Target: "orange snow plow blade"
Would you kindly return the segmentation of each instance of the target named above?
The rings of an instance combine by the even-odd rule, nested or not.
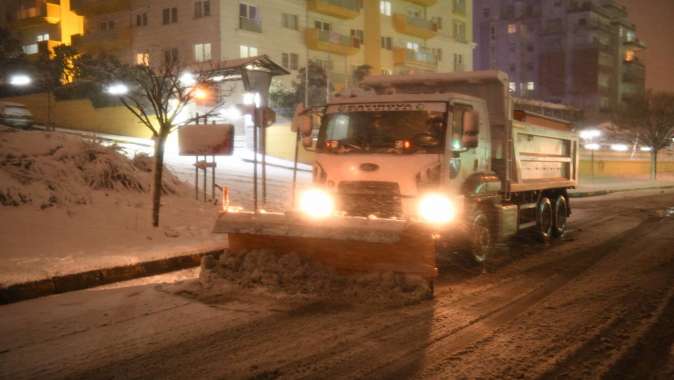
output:
[[[340,273],[390,272],[415,275],[431,281],[437,276],[435,245],[431,232],[420,225],[415,225],[405,221],[388,219],[372,219],[356,217],[332,217],[325,220],[312,220],[293,213],[270,213],[226,212],[219,215],[214,229],[214,233],[228,233],[229,251],[234,254],[254,249],[265,249],[272,250],[279,254],[295,253],[331,268]]]

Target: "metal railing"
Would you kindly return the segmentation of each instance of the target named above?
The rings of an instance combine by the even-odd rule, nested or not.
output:
[[[355,11],[360,11],[361,7],[361,1],[359,0],[318,0],[335,6],[336,6],[348,9]]]
[[[256,19],[252,19],[244,17],[240,17],[239,20],[239,27],[240,29],[254,32],[261,33],[262,31],[261,20]]]
[[[416,27],[430,30],[437,31],[437,25],[434,21],[421,18],[419,18],[411,16],[406,16],[407,23],[411,25]]]
[[[357,38],[350,36],[343,35],[335,32],[322,30],[318,30],[318,40],[324,42],[346,46],[355,47],[360,47],[360,42]]]
[[[425,48],[420,48],[416,50],[410,49],[406,49],[406,60],[410,61],[414,61],[424,63],[435,65],[437,64],[437,57],[433,51],[429,49]]]

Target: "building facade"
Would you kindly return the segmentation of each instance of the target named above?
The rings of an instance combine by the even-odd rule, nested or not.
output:
[[[71,0],[4,0],[1,10],[4,25],[9,28],[21,43],[25,54],[30,58],[37,57],[39,52],[48,51],[53,51],[53,48],[62,44],[71,45],[73,35],[83,34],[83,18],[71,9]]]
[[[129,62],[155,64],[167,59],[177,59],[186,64],[209,62],[265,54],[292,72],[306,65],[307,59],[317,62],[326,68],[331,82],[338,88],[349,83],[354,67],[365,64],[370,65],[375,73],[399,73],[433,71],[445,72],[471,70],[473,65],[472,0],[189,0],[71,0],[73,10],[84,17],[84,34],[73,39],[75,46],[83,51],[112,53]]]
[[[601,119],[631,98],[643,93],[645,85],[645,69],[636,54],[646,46],[637,38],[635,26],[629,22],[626,8],[613,0],[475,0],[476,69],[499,69],[508,73],[511,79],[510,90],[518,96],[527,97],[567,104],[584,110],[587,120]]]

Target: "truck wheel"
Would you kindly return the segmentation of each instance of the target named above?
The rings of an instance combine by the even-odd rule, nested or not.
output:
[[[495,242],[494,241],[493,233],[488,215],[483,209],[477,209],[474,214],[472,219],[470,233],[470,251],[475,261],[479,263],[483,263],[486,262],[493,250]]]
[[[551,238],[554,225],[554,221],[552,205],[550,199],[547,197],[542,197],[539,202],[537,206],[536,212],[537,232],[539,239],[545,242]]]
[[[556,238],[563,236],[566,231],[568,210],[566,198],[560,194],[555,201],[554,208],[554,226],[552,232],[552,236]]]

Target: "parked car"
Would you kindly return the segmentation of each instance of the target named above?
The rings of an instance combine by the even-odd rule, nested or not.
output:
[[[32,114],[23,104],[11,102],[0,102],[0,124],[4,124],[10,126],[20,128],[31,128],[34,122]]]

